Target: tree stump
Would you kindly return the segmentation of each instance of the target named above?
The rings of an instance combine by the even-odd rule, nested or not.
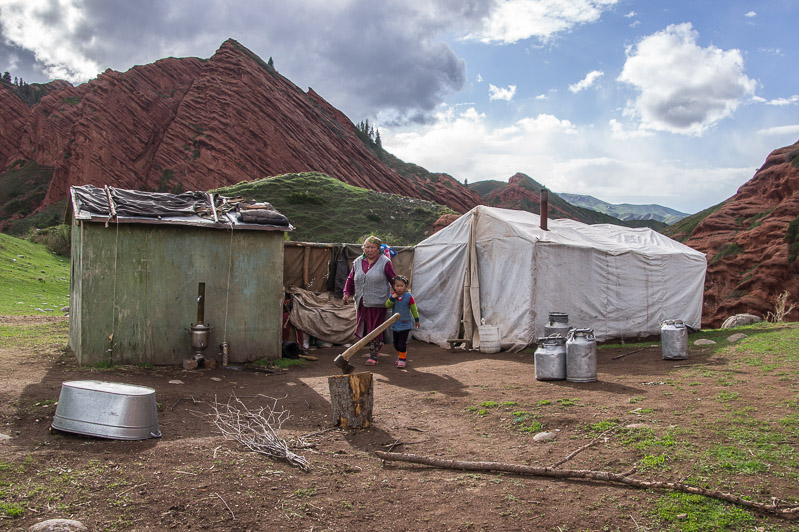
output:
[[[334,426],[338,426],[342,428],[366,428],[371,426],[373,405],[373,376],[371,372],[364,372],[353,374],[332,376],[328,378],[330,392]]]

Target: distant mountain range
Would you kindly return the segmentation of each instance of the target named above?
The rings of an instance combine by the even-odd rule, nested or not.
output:
[[[613,204],[605,202],[589,195],[558,193],[560,197],[573,205],[589,209],[609,215],[624,221],[637,220],[655,220],[670,225],[690,215],[669,208],[654,204],[638,205],[625,203],[621,204]]]

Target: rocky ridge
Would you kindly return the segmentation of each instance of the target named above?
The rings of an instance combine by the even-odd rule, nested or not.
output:
[[[7,86],[0,87],[0,169],[5,170],[18,161],[34,161],[41,166],[54,166],[53,177],[41,208],[64,198],[71,185],[93,184],[156,191],[207,190],[244,181],[287,173],[318,171],[358,187],[434,201],[462,213],[481,202],[480,197],[446,174],[430,174],[422,169],[402,175],[379,160],[381,150],[362,141],[351,121],[311,89],[304,92],[237,41],[229,39],[207,60],[195,58],[169,58],[133,68],[124,73],[108,70],[90,82],[74,87],[59,80],[39,102],[29,106]]]
[[[689,246],[707,254],[708,262],[704,298],[703,325],[717,327],[728,317],[735,314],[750,313],[766,318],[775,312],[777,297],[787,290],[789,302],[795,302],[799,296],[799,162],[799,142],[772,151],[750,181],[741,186],[735,195],[685,233],[672,235]],[[799,306],[784,318],[791,321],[799,321]]]

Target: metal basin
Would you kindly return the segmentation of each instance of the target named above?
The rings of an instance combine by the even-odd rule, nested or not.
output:
[[[90,436],[123,440],[137,440],[161,437],[158,427],[157,409],[154,389],[143,386],[91,380],[63,382],[58,403],[52,425],[57,430]]]

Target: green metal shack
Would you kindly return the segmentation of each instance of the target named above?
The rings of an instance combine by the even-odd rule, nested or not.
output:
[[[229,363],[281,358],[281,325],[283,293],[284,232],[293,229],[284,216],[272,210],[265,223],[243,223],[243,207],[257,207],[201,192],[169,194],[87,186],[72,187],[70,215],[72,228],[69,343],[81,365],[102,363],[172,365],[194,357],[190,330],[199,321],[198,288],[204,282],[203,323],[211,327],[204,358],[215,359],[223,342],[228,344]]]

